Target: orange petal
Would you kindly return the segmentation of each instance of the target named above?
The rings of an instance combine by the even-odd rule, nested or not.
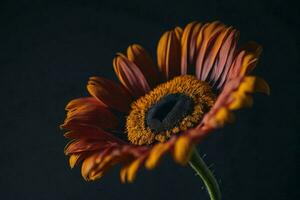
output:
[[[261,46],[254,42],[249,42],[240,49],[240,51],[235,58],[235,59],[228,74],[228,76],[227,81],[228,81],[235,78],[244,76],[248,74],[253,70],[256,65],[258,61],[259,56],[262,51],[262,47]]]
[[[160,38],[157,49],[157,58],[158,66],[160,70],[163,74],[165,79],[168,80],[176,76],[180,75],[181,71],[180,67],[181,63],[181,43],[180,45],[182,29],[178,27],[177,27],[173,30],[165,32],[161,38]]]
[[[91,171],[89,175],[89,180],[94,181],[103,177],[103,175],[107,172],[109,168],[106,168],[106,169],[95,171]]]
[[[64,137],[71,139],[97,139],[102,137],[106,135],[107,134],[103,134],[104,131],[95,129],[94,130],[90,128],[87,127],[87,129],[82,131],[74,131],[76,130],[69,131],[64,134]]]
[[[135,63],[138,68],[140,69],[147,81],[151,86],[152,88],[157,85],[157,84],[159,81],[159,73],[157,69],[154,65],[152,60],[150,56],[143,47],[137,44],[132,44],[134,45],[129,46],[127,50],[127,55],[129,60]]]
[[[87,101],[87,102],[75,105],[73,104],[71,110],[71,106],[67,107],[68,111],[67,116],[65,120],[63,125],[61,125],[61,128],[67,129],[71,126],[75,124],[85,124],[88,126],[93,127],[97,127],[100,129],[114,129],[118,128],[118,123],[119,125],[118,119],[113,113],[96,100],[97,101]]]
[[[238,30],[233,30],[229,35],[226,40],[222,46],[220,50],[219,57],[219,61],[217,65],[214,69],[213,75],[212,79],[214,80],[214,85],[217,81],[218,82],[217,89],[223,88],[225,82],[227,78],[228,73],[233,62],[237,49],[237,45],[239,34]]]
[[[80,154],[72,154],[69,159],[69,164],[71,168],[73,168],[77,162],[80,156]]]
[[[92,169],[96,167],[95,164],[95,160],[98,155],[97,153],[96,153],[92,155],[88,157],[88,158],[83,161],[81,169],[81,173],[83,177],[86,181],[89,181],[89,173],[90,173]]]
[[[148,83],[140,69],[139,69],[135,63],[127,59],[124,55],[120,54],[119,54],[114,58],[113,63],[115,72],[120,81],[127,90],[135,97],[143,96],[146,93],[150,90],[150,87]]]
[[[129,164],[125,165],[121,168],[120,173],[120,179],[122,183],[126,183],[127,179],[126,175],[127,177],[127,171],[128,165]]]
[[[78,107],[86,105],[91,103],[92,104],[101,104],[101,106],[105,106],[106,105],[101,102],[97,101],[98,100],[93,97],[84,97],[82,98],[78,98],[70,101],[67,105],[65,109],[68,111],[71,110],[78,108]]]
[[[141,157],[131,162],[123,167],[120,172],[120,176],[121,182],[125,183],[126,182],[132,183],[135,179],[137,172],[144,160],[144,157]]]
[[[138,170],[142,163],[142,159],[138,159],[134,161],[129,167],[127,171],[127,176],[128,182],[133,182],[136,176],[136,174]]]
[[[68,143],[65,148],[64,152],[66,155],[82,153],[83,152],[93,151],[97,150],[99,151],[104,149],[106,148],[105,144],[106,145],[108,141],[104,140],[106,139],[84,139],[74,140]],[[74,159],[76,158],[71,158]]]
[[[219,52],[226,39],[226,38],[230,33],[232,31],[232,27],[228,27],[221,30],[219,34],[215,34],[218,36],[214,36],[217,38],[214,38],[210,45],[210,47],[209,51],[205,52],[207,53],[207,56],[205,60],[204,61],[201,77],[201,80],[207,80],[209,74],[214,67],[216,68],[218,66],[215,66],[216,59]]]
[[[201,77],[204,75],[202,75],[206,69],[204,67],[204,62],[206,59],[207,53],[210,49],[211,42],[214,41],[214,40],[218,33],[219,34],[221,30],[225,28],[225,25],[224,25],[217,21],[214,22],[205,24],[201,29],[197,41],[198,50],[196,62],[196,77],[202,80]]]
[[[181,43],[182,48],[181,51],[181,74],[184,75],[194,71],[196,50],[197,44],[197,37],[202,25],[201,23],[194,22],[190,22],[184,29],[182,34]]]
[[[115,165],[118,161],[112,157],[108,156],[108,160],[104,160],[103,163],[98,164],[97,162],[97,166],[94,169],[90,171],[89,176],[89,180],[93,181],[97,179],[102,178],[105,173]]]
[[[100,178],[114,163],[112,162],[115,160],[116,156],[117,155],[113,155],[116,150],[120,148],[120,147],[115,148],[115,147],[110,146],[112,147],[106,147],[102,152],[101,150],[94,153],[88,157],[83,161],[81,169],[81,173],[83,177],[86,181],[95,180],[96,178]]]
[[[99,101],[112,108],[122,112],[128,112],[128,111],[130,107],[131,100],[129,96],[126,91],[122,88],[122,86],[108,79],[103,78],[99,77],[91,77],[88,83],[87,88],[90,94],[99,100]]]

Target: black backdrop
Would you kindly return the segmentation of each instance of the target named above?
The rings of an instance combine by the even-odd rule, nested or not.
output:
[[[238,112],[236,122],[213,134],[197,147],[214,171],[220,183],[224,199],[252,199],[299,199],[299,177],[297,172],[299,152],[299,130],[296,124],[299,120],[299,24],[299,6],[290,1],[202,1],[138,1],[82,2],[66,1],[46,3],[46,1],[0,1],[0,24],[1,116],[1,128],[0,193],[2,199],[100,199],[108,200],[129,199],[208,199],[201,183],[190,168],[177,166],[170,158],[165,159],[154,171],[141,170],[134,184],[120,184],[117,167],[98,182],[85,182],[81,177],[79,168],[69,170],[67,159],[62,153],[66,141],[58,127],[65,117],[64,107],[69,100],[87,95],[85,87],[89,76],[98,75],[113,78],[112,59],[116,52],[125,50],[130,43],[141,43],[155,56],[157,40],[164,31],[178,25],[183,26],[192,20],[205,21],[220,20],[229,25],[233,25],[241,31],[241,42],[255,40],[264,46],[264,51],[255,73],[265,78],[271,85],[271,96],[255,95],[255,103],[253,109],[245,109]]]

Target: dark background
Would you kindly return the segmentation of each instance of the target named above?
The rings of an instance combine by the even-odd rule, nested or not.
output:
[[[118,166],[99,181],[86,183],[81,177],[79,168],[70,171],[63,149],[66,141],[58,127],[65,117],[64,107],[70,99],[87,95],[85,86],[89,77],[95,75],[113,78],[112,60],[116,52],[125,50],[130,43],[140,43],[155,56],[157,42],[163,32],[178,25],[183,26],[192,20],[205,21],[220,20],[239,29],[241,33],[240,41],[255,40],[265,48],[255,73],[267,80],[271,87],[271,96],[255,95],[255,103],[253,109],[245,109],[238,112],[236,122],[213,134],[197,147],[213,170],[219,181],[224,199],[233,200],[271,199],[282,200],[299,199],[299,122],[299,55],[300,51],[299,30],[299,6],[291,1],[207,1],[200,0],[194,1],[122,1],[76,3],[69,1],[50,1],[0,1],[0,60],[1,88],[0,191],[1,199],[101,199],[105,200],[136,199],[209,199],[200,181],[190,168],[177,166],[170,158],[166,159],[153,171],[142,170],[133,184],[120,184]]]

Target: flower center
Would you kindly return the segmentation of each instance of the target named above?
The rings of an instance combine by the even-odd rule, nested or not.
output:
[[[158,142],[164,142],[174,135],[184,131],[197,125],[200,123],[205,113],[211,108],[215,101],[215,97],[210,86],[205,82],[199,80],[195,77],[190,75],[185,75],[176,77],[173,79],[158,86],[145,95],[141,97],[132,103],[130,112],[126,121],[126,130],[128,139],[131,143],[139,145],[149,145]]]
[[[182,119],[193,111],[193,109],[194,103],[192,98],[184,94],[176,93],[178,94],[169,94],[163,97],[155,104],[150,108],[146,115],[146,124],[154,133],[158,133],[164,131],[166,131],[175,127]]]

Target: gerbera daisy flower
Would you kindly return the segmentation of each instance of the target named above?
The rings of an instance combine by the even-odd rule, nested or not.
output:
[[[144,165],[147,169],[154,169],[163,155],[169,152],[177,163],[184,165],[189,162],[203,180],[211,197],[216,199],[220,197],[218,185],[211,173],[195,150],[194,146],[215,130],[222,127],[225,123],[233,121],[234,117],[232,111],[247,106],[251,106],[253,102],[251,92],[263,92],[269,94],[269,86],[263,79],[250,75],[257,62],[262,49],[256,42],[250,42],[242,46],[238,45],[239,32],[232,27],[217,22],[205,23],[192,22],[182,29],[178,27],[163,34],[158,43],[157,50],[157,65],[142,46],[135,44],[128,47],[127,54],[118,53],[113,61],[114,69],[120,83],[101,77],[91,77],[88,82],[87,89],[91,96],[73,100],[66,106],[67,116],[61,128],[68,130],[65,134],[66,138],[72,139],[65,148],[65,154],[70,156],[69,163],[72,168],[82,161],[81,172],[84,180],[95,180],[100,178],[111,168],[117,164],[121,164],[120,178],[122,182],[131,182],[135,179],[138,169]]]

